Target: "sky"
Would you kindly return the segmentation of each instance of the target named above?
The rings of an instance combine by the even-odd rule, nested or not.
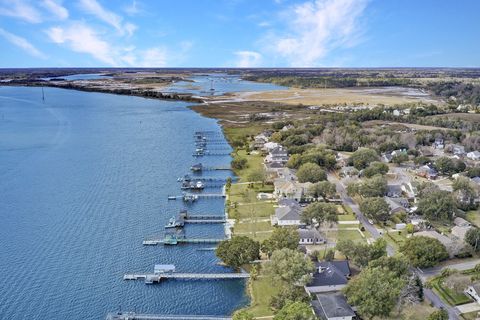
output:
[[[480,67],[480,1],[474,0],[169,0],[0,0],[0,68],[21,67]]]

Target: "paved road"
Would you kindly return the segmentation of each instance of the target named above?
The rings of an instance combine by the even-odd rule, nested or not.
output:
[[[342,182],[338,178],[335,174],[329,172],[328,179],[330,182],[335,183],[337,190],[344,204],[348,205],[352,210],[355,214],[357,218],[364,227],[372,236],[375,239],[381,238],[381,235],[375,226],[368,222],[368,220],[360,210],[358,204],[350,197],[347,194],[346,188]],[[389,256],[393,256],[396,250],[391,246],[387,244],[387,253]]]
[[[328,180],[336,185],[337,190],[344,204],[348,205],[356,215],[358,219],[362,224],[370,233],[375,240],[381,237],[381,236],[377,229],[371,224],[368,221],[360,210],[358,205],[352,198],[347,195],[346,188],[342,182],[338,178],[334,173],[328,173]],[[433,306],[447,310],[450,320],[458,320],[460,314],[457,308],[449,305],[444,302],[430,289],[424,288],[424,297],[431,302]],[[434,268],[427,270],[411,270],[419,275],[422,281],[431,276],[438,274],[441,270],[441,268]],[[455,268],[466,268],[464,270],[474,267],[476,263],[472,265],[473,262],[458,263]],[[387,244],[387,254],[392,257],[395,253],[395,249],[391,246]],[[452,268],[454,267],[450,266],[448,267]],[[480,262],[480,260],[476,262]]]

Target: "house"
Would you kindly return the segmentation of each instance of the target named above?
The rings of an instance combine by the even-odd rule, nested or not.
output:
[[[382,156],[382,160],[387,163],[390,163],[394,157],[404,154],[407,154],[407,151],[404,149],[399,149],[391,152],[384,153]]]
[[[274,184],[274,192],[275,196],[279,199],[283,198],[288,199],[292,199],[297,201],[301,201],[309,197],[308,193],[309,188],[313,185],[309,182],[303,183],[296,182],[298,181],[285,180],[282,178],[278,178],[280,179],[275,179]]]
[[[347,177],[353,177],[358,175],[359,173],[357,169],[352,166],[345,166],[347,167],[342,167],[340,173],[340,177],[344,178]]]
[[[269,142],[268,141],[268,137],[267,139],[263,134],[260,134],[254,137],[253,145],[253,148],[258,150],[264,148],[265,143]]]
[[[477,281],[468,286],[464,291],[467,295],[473,298],[476,302],[480,304],[480,282],[478,281]]]
[[[390,214],[392,215],[401,212],[407,212],[409,207],[409,201],[403,198],[396,198],[384,197],[385,200],[390,207]]]
[[[305,286],[306,292],[312,294],[326,292],[338,291],[342,289],[347,285],[348,279],[351,274],[349,264],[347,260],[342,260],[340,261],[322,261],[316,263],[316,269],[314,274],[312,274],[312,279],[310,283]]]
[[[301,221],[301,215],[302,209],[300,205],[296,201],[292,200],[283,200],[279,202],[279,207],[275,209],[275,214],[271,217],[271,221],[272,225],[285,226],[295,226],[304,225]]]
[[[458,156],[462,156],[465,155],[465,147],[461,145],[456,144],[452,144],[454,145],[451,145],[451,149],[453,154]]]
[[[284,125],[286,126],[282,127],[281,131],[287,131],[295,128],[294,127],[294,126],[290,124],[288,125]]]
[[[413,199],[416,197],[417,193],[417,189],[413,186],[411,182],[407,182],[409,183],[404,183],[401,185],[402,191],[406,194],[408,198]]]
[[[315,313],[320,319],[325,320],[350,320],[354,319],[356,315],[354,311],[347,301],[345,297],[342,293],[324,293],[316,295],[316,299],[312,301],[312,306]]]
[[[299,245],[311,245],[322,244],[326,243],[326,239],[320,233],[317,229],[313,228],[305,229],[301,228],[297,230],[300,238]]]
[[[431,180],[435,180],[438,176],[438,172],[433,168],[427,165],[423,165],[425,166],[421,166],[417,171],[417,175],[428,179]]]
[[[445,144],[444,143],[444,139],[442,138],[436,138],[434,143],[433,145],[434,149],[444,149]]]
[[[467,153],[467,158],[468,158],[475,161],[479,161],[480,159],[480,152],[478,151],[475,151]]]
[[[265,162],[268,163],[278,162],[284,164],[289,161],[287,160],[289,159],[287,149],[282,146],[276,146],[278,147],[272,149],[269,153],[265,159]]]
[[[435,231],[423,231],[415,233],[414,232],[414,236],[423,236],[436,239],[440,241],[446,248],[451,258],[458,254],[464,246],[461,242],[454,239],[448,237]]]
[[[402,194],[402,187],[401,185],[397,185],[395,185],[391,184],[387,185],[387,195],[388,197],[397,198],[401,196]]]
[[[387,162],[385,163],[390,163],[392,161],[393,157],[390,153],[385,153],[383,154],[382,155],[382,161]]]
[[[268,142],[264,144],[263,150],[267,151],[268,152],[279,146],[279,144],[275,142]]]

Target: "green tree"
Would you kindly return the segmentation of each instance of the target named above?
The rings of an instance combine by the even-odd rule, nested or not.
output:
[[[216,255],[227,265],[232,267],[236,269],[240,268],[241,266],[259,258],[259,252],[260,246],[258,242],[251,239],[245,236],[234,236],[232,239],[223,241],[220,243],[216,250]]]
[[[422,196],[418,203],[418,207],[417,211],[424,216],[429,220],[434,221],[452,221],[456,208],[455,201],[452,196],[450,192],[442,190],[434,190],[430,192],[422,192]]]
[[[287,165],[288,168],[294,169],[298,169],[302,163],[302,158],[300,154],[292,154],[289,158],[289,159],[286,165]]]
[[[264,183],[266,178],[266,175],[264,170],[262,169],[257,169],[259,170],[255,170],[249,173],[248,177],[248,181],[253,182],[260,182]]]
[[[387,221],[390,215],[390,207],[383,197],[372,197],[368,198],[364,198],[360,204],[360,210],[368,217],[380,222],[384,222]]]
[[[295,250],[298,246],[300,238],[299,239],[299,234],[296,228],[280,227],[275,227],[270,237],[264,240],[261,245],[261,251],[268,255],[270,257],[275,250],[286,248],[293,250]]]
[[[296,286],[283,286],[280,291],[271,298],[270,302],[270,306],[275,310],[279,310],[283,308],[287,303],[294,301],[309,302],[309,298],[305,292],[304,288]]]
[[[453,191],[453,196],[456,201],[458,207],[463,210],[468,210],[476,208],[475,199],[477,198],[478,194],[475,188],[468,178],[464,177],[458,177],[453,183],[452,187],[454,192]]]
[[[428,316],[427,320],[448,320],[449,318],[448,312],[444,309],[440,309],[433,312]]]
[[[376,175],[371,178],[360,181],[362,182],[352,183],[347,186],[347,191],[349,195],[360,195],[363,197],[382,197],[386,194],[387,190],[387,181],[384,176]]]
[[[381,162],[375,161],[370,164],[367,168],[363,170],[363,176],[369,178],[370,178],[378,174],[383,175],[385,175],[389,170],[389,168],[387,164]]]
[[[361,271],[359,275],[351,279],[344,290],[349,303],[356,306],[361,315],[369,319],[376,317],[387,317],[396,305],[401,291],[405,284],[404,280],[396,276],[394,272],[388,270],[383,268],[371,268],[367,267]]]
[[[435,168],[442,174],[447,175],[451,175],[451,174],[464,171],[466,167],[464,162],[454,159],[446,157],[440,157],[442,158],[438,158],[435,162]]]
[[[406,153],[401,153],[397,155],[396,155],[392,158],[392,162],[399,165],[409,160],[408,154]]]
[[[387,245],[386,241],[384,239],[380,238],[372,244],[357,243],[351,240],[345,240],[341,239],[336,245],[336,249],[352,261],[352,263],[360,267],[366,267],[370,261],[378,259],[383,256],[387,255],[386,249]]]
[[[413,266],[423,268],[433,267],[439,262],[448,258],[449,256],[447,251],[444,245],[440,241],[436,239],[423,236],[413,236],[408,238],[400,248],[400,252],[404,254]]]
[[[480,251],[480,229],[472,227],[472,228],[469,229],[465,235],[465,242],[469,244],[475,251]]]
[[[370,163],[378,160],[378,156],[375,150],[366,148],[361,148],[354,152],[351,157],[350,160],[355,168],[358,170],[361,170],[367,168]]]
[[[336,186],[335,184],[328,181],[321,181],[314,184],[310,187],[309,192],[313,197],[317,198],[321,197],[325,198],[329,198],[335,195],[336,193]]]
[[[270,261],[266,262],[264,266],[264,274],[270,277],[274,280],[289,285],[303,285],[309,282],[311,278],[310,274],[314,271],[314,266],[311,260],[305,258],[302,252],[285,248],[283,249],[277,250],[272,253]]]
[[[317,202],[313,202],[304,209],[301,214],[301,218],[304,223],[311,225],[315,223],[321,224],[327,222],[333,223],[338,221],[338,213],[337,208],[334,204],[330,203]]]
[[[287,304],[281,309],[280,309],[273,319],[276,320],[312,320],[317,319],[313,313],[312,309],[308,303],[302,302],[291,302]]]
[[[369,268],[382,268],[390,271],[394,273],[396,277],[403,277],[409,273],[409,263],[407,259],[402,255],[397,255],[395,256],[381,256],[380,258],[370,261],[368,265]]]
[[[321,181],[328,179],[327,178],[326,172],[319,166],[317,164],[311,163],[308,163],[301,165],[297,172],[297,176],[299,181],[303,183],[304,182],[310,182],[315,183]]]
[[[231,161],[231,167],[236,170],[240,170],[244,169],[248,167],[248,162],[246,158],[238,156],[234,156],[236,157]]]
[[[239,310],[241,311],[236,311],[233,315],[232,320],[253,320],[255,319],[253,315],[250,313],[244,310]]]

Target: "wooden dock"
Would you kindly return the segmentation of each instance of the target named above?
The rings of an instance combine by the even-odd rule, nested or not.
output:
[[[144,314],[139,314],[132,312],[117,312],[115,313],[111,313],[107,314],[106,320],[232,320],[232,318],[227,316],[219,316],[197,315],[166,315]]]
[[[188,280],[220,280],[241,279],[245,279],[250,277],[249,273],[180,273],[173,272],[169,273],[147,274],[125,274],[123,278],[125,280],[144,280],[146,284],[158,283],[165,279]]]
[[[156,239],[144,240],[142,245],[151,246],[162,244],[167,245],[188,244],[216,244],[228,239],[224,238],[219,239],[209,238],[179,238],[165,237],[162,239]]]

